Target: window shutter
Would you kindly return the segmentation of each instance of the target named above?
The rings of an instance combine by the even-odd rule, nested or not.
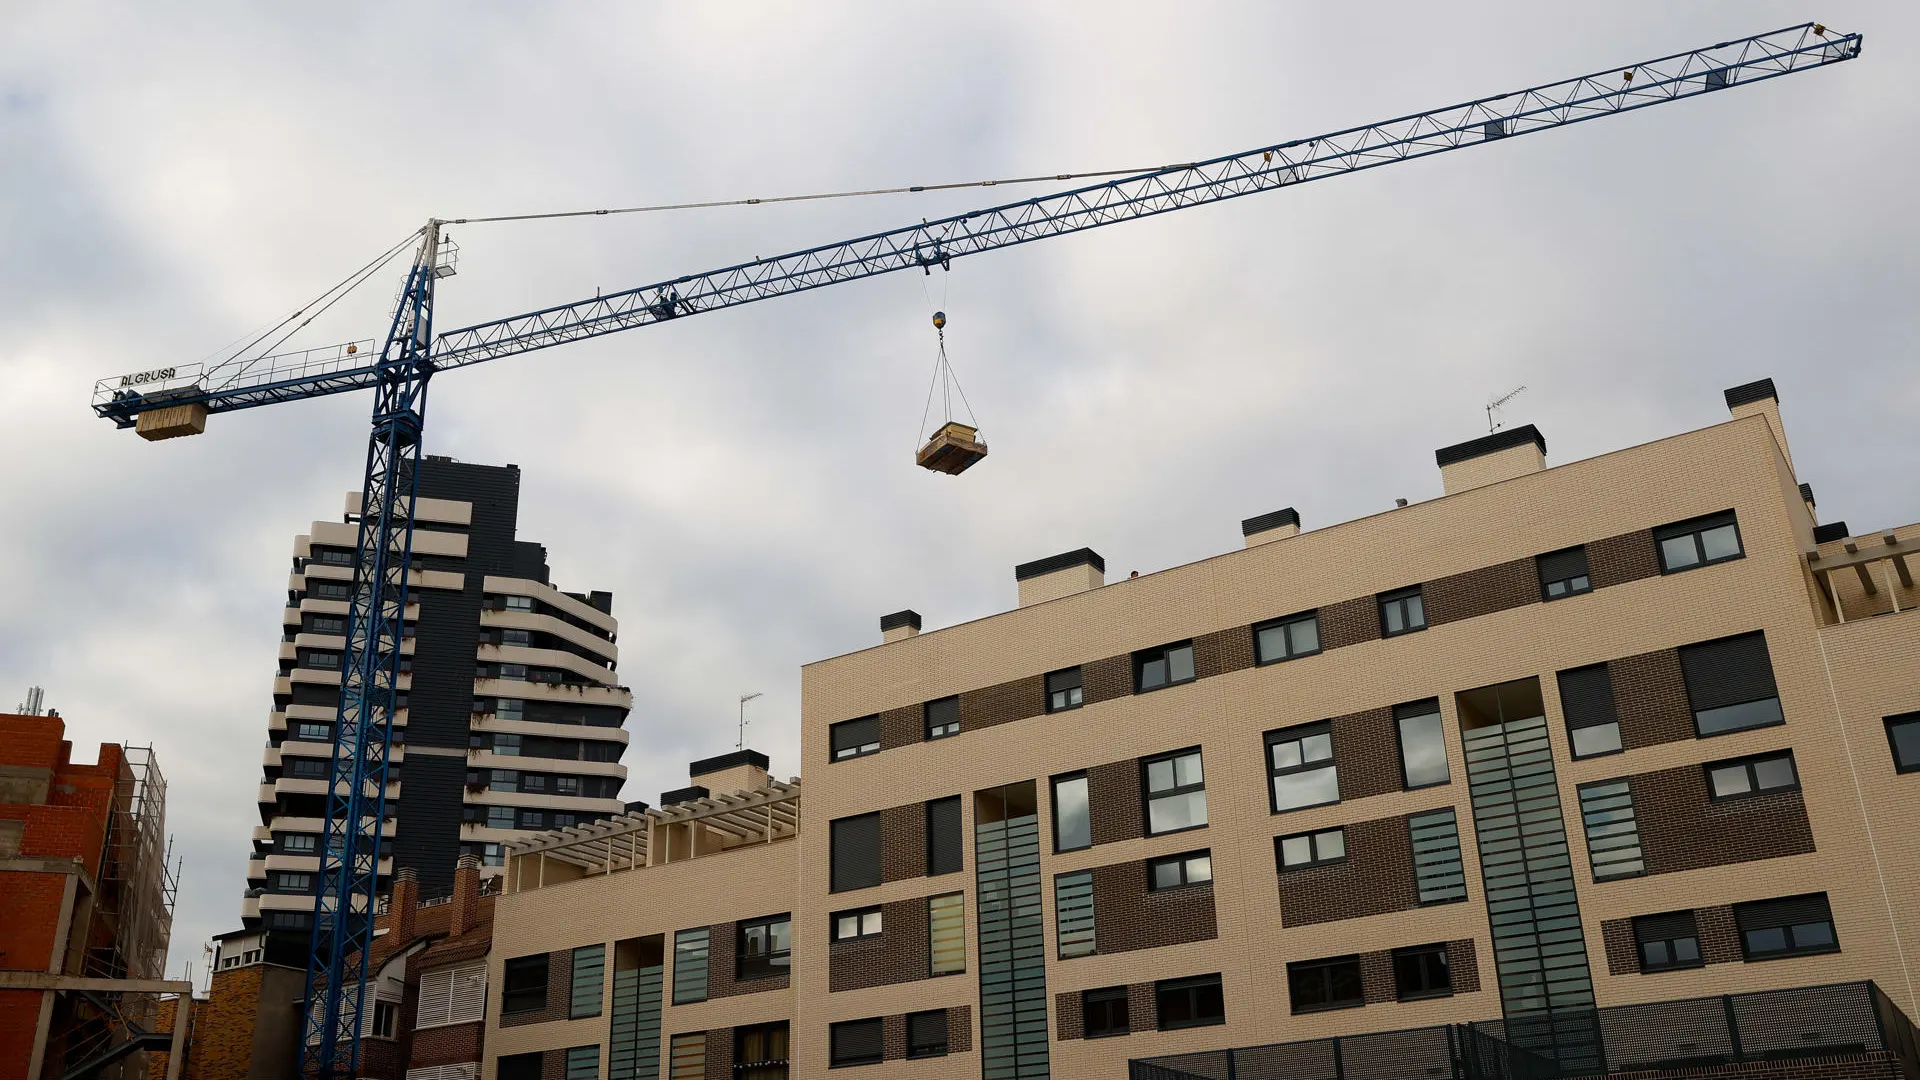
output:
[[[446,1019],[448,1023],[474,1022],[483,1020],[485,1016],[487,971],[485,963],[453,969],[447,973],[450,977],[449,1002]]]
[[[880,728],[879,719],[876,715],[831,725],[831,739],[832,749],[835,754],[844,749],[857,747],[880,741]]]
[[[1822,921],[1831,922],[1831,914],[1826,893],[1818,893],[1737,905],[1734,912],[1737,926],[1743,934],[1752,930],[1775,928]]]
[[[597,944],[573,949],[569,1017],[574,1019],[597,1016],[601,1011],[604,977],[605,945]]]
[[[1419,903],[1426,904],[1464,899],[1467,895],[1455,813],[1451,807],[1414,815],[1408,818]]]
[[[869,1020],[847,1021],[833,1025],[831,1029],[831,1059],[833,1064],[858,1063],[881,1060],[883,1056],[883,1021],[877,1018]]]
[[[954,796],[926,803],[927,813],[928,872],[930,876],[956,872],[963,870],[963,848],[960,797]]]
[[[416,1027],[421,1028],[449,1023],[453,971],[441,971],[423,974],[419,979],[416,1015]]]
[[[1583,546],[1538,557],[1539,574],[1542,582],[1561,581],[1589,574],[1586,552]]]
[[[1055,879],[1057,934],[1059,955],[1063,958],[1093,954],[1096,950],[1096,931],[1091,870],[1058,875]]]
[[[881,819],[878,813],[834,820],[831,824],[831,891],[837,892],[874,886],[881,884]]]
[[[966,964],[964,898],[963,894],[956,893],[929,898],[930,954],[930,974],[939,975],[963,972]]]
[[[1593,874],[1597,881],[1645,874],[1645,865],[1630,786],[1625,779],[1586,785],[1578,789],[1578,793]]]
[[[1558,678],[1560,694],[1568,728],[1574,730],[1617,723],[1617,714],[1609,669],[1604,663],[1559,672]]]
[[[710,937],[709,927],[677,931],[674,943],[673,981],[673,1004],[683,1004],[707,1000],[709,989],[708,984]]]
[[[406,1080],[476,1080],[479,1074],[479,1063],[463,1063],[429,1067],[408,1070],[405,1075]]]
[[[1670,940],[1687,937],[1698,937],[1694,913],[1689,910],[1664,914],[1645,916],[1634,919],[1633,926],[1637,940],[1641,942]]]
[[[945,1009],[911,1014],[907,1017],[908,1027],[908,1044],[910,1052],[915,1050],[926,1051],[946,1048],[948,1023]]]
[[[704,1032],[674,1034],[670,1046],[669,1074],[670,1080],[706,1080],[706,1038]]]
[[[1764,634],[1756,632],[1681,648],[1680,654],[1689,700],[1695,712],[1777,697],[1777,691]]]

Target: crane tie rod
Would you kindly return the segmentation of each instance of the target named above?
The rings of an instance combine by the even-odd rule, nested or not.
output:
[[[840,199],[870,196],[939,191],[1133,175],[1181,167],[1181,165],[1164,166],[985,180],[757,198],[666,204],[604,209],[449,219],[446,224],[462,224],[542,220],[650,212]]]

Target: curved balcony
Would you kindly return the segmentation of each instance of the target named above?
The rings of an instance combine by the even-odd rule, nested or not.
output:
[[[618,646],[610,641],[548,614],[483,608],[480,614],[480,626],[489,629],[513,629],[547,633],[612,661],[618,661]]]
[[[568,595],[550,584],[526,579],[488,575],[483,580],[483,592],[490,594],[517,595],[530,597],[612,634],[617,633],[618,623],[614,617]]]
[[[567,703],[582,703],[614,706],[630,710],[632,705],[632,692],[624,686],[591,686],[580,684],[559,684],[497,679],[476,679],[474,683],[474,695],[478,697],[499,697]]]
[[[527,755],[503,755],[482,749],[468,751],[468,768],[509,769],[566,774],[616,777],[624,781],[627,774],[626,768],[617,762],[602,762],[538,757]]]
[[[576,654],[560,650],[521,646],[481,644],[477,648],[476,657],[480,662],[499,663],[515,663],[536,667],[554,668],[569,671],[602,686],[615,686],[617,677],[612,670]]]

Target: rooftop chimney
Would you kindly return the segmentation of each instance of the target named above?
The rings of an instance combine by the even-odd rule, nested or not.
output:
[[[1024,607],[1101,587],[1104,583],[1104,559],[1088,547],[1076,550],[1015,566],[1015,575],[1019,591],[1019,606]]]
[[[884,644],[915,636],[919,633],[922,623],[921,616],[910,608],[880,617],[880,625]]]
[[[1444,493],[1448,495],[1496,483],[1543,470],[1546,444],[1543,436],[1534,425],[1528,424],[1437,450],[1435,456],[1442,473]]]
[[[416,871],[409,867],[403,867],[394,872],[389,897],[389,933],[395,943],[404,943],[414,938],[416,914],[419,901]]]
[[[1298,535],[1300,528],[1298,513],[1294,508],[1288,507],[1277,511],[1242,520],[1242,528],[1245,546],[1249,548],[1259,544]]]
[[[1808,511],[1810,517],[1817,526],[1818,523],[1817,506],[1813,489],[1809,483],[1802,482],[1798,486],[1800,495]]]
[[[1771,378],[1765,378],[1724,390],[1724,397],[1732,417],[1736,419],[1757,414],[1767,418],[1777,444],[1791,472],[1793,465],[1790,452],[1779,409],[1777,393]]]
[[[770,760],[767,755],[751,749],[741,749],[733,752],[693,762],[688,766],[692,787],[704,789],[704,794],[717,793],[727,795],[766,788],[769,779],[768,770]]]
[[[457,860],[452,891],[449,936],[457,936],[475,928],[479,921],[480,893],[480,859],[474,855],[463,855]]]

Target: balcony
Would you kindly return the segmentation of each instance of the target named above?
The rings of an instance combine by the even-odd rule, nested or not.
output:
[[[476,732],[496,732],[548,736],[589,741],[611,742],[629,746],[631,735],[622,727],[607,727],[595,725],[551,723],[537,721],[502,719],[491,713],[476,713],[470,715],[470,728]]]
[[[483,629],[514,629],[546,633],[562,639],[610,661],[618,661],[618,647],[611,641],[596,635],[573,624],[547,614],[483,608],[480,615],[480,624]]]
[[[476,678],[474,685],[474,695],[478,697],[502,697],[529,700],[607,705],[630,709],[632,705],[632,692],[624,686],[590,686],[582,684],[564,684],[542,683],[518,680],[486,679]]]
[[[614,617],[568,595],[551,585],[532,580],[488,575],[483,579],[483,592],[490,594],[519,595],[532,597],[540,602],[612,634],[617,633],[618,623]]]
[[[539,772],[554,772],[586,776],[610,776],[625,780],[626,768],[617,762],[603,762],[537,757],[525,755],[501,755],[489,750],[470,750],[467,759],[469,768],[498,769],[520,769]]]
[[[560,650],[529,647],[482,644],[477,647],[476,658],[483,663],[513,663],[569,671],[602,686],[615,686],[617,677],[612,670],[576,654]]]

